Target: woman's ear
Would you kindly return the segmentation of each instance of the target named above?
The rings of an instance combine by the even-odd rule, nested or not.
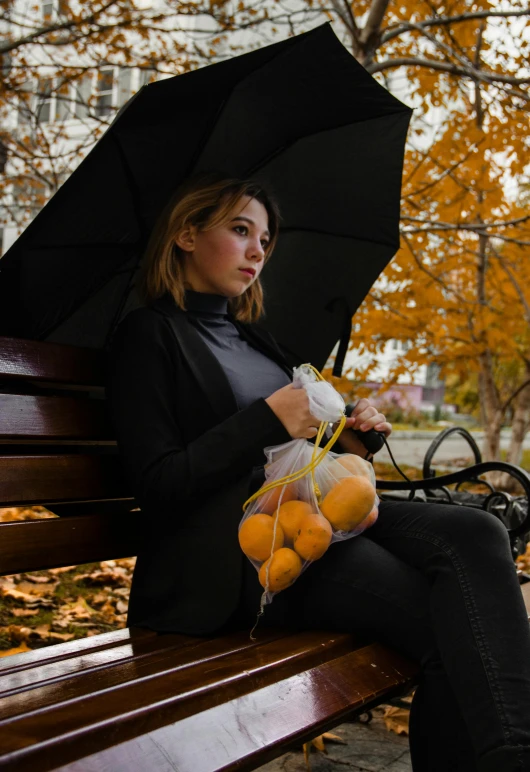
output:
[[[195,248],[196,226],[190,225],[182,229],[175,237],[175,242],[178,247],[184,251],[191,252]]]

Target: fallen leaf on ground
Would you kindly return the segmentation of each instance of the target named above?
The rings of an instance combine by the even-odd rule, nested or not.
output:
[[[19,647],[6,650],[0,650],[0,657],[4,657],[32,650],[25,644],[24,640]]]
[[[44,575],[38,575],[26,574],[26,579],[32,582],[37,583],[49,583],[53,581],[52,577],[51,577]]]
[[[27,593],[32,596],[41,596],[53,594],[58,583],[58,581],[50,577],[50,582],[45,584],[41,583],[37,584],[32,581],[21,581],[16,585],[16,589],[20,592]]]
[[[58,516],[41,506],[36,507],[18,507],[0,508],[0,522],[17,521],[32,520],[52,518],[56,518]]]
[[[384,711],[383,716],[387,730],[394,732],[399,735],[409,735],[409,719],[410,711],[404,708],[391,706],[387,706]]]
[[[18,588],[25,583],[22,582],[18,585],[3,583],[0,579],[0,597],[10,598],[17,601],[25,603],[30,606],[38,606],[49,607],[54,605],[54,599],[44,597],[44,594],[50,594],[49,592],[43,593],[30,593],[19,590]],[[26,583],[24,584],[28,585],[31,583]],[[37,585],[32,586],[37,587]]]
[[[77,600],[69,603],[63,604],[58,608],[57,613],[54,619],[54,626],[62,628],[66,627],[71,624],[77,624],[81,621],[90,621],[93,614],[97,613],[86,601],[80,594]]]
[[[310,769],[309,758],[309,754],[311,747],[315,747],[319,752],[327,753],[327,750],[325,746],[325,741],[337,742],[343,744],[348,744],[345,740],[339,736],[330,732],[326,732],[314,738],[303,745],[304,757],[308,769]]]
[[[17,617],[27,617],[34,616],[39,612],[35,609],[27,609],[23,608],[21,609],[17,608],[13,608],[9,610],[11,614]]]

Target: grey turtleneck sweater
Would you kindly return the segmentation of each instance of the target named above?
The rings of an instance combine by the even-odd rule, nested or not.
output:
[[[276,363],[241,337],[237,328],[230,320],[228,314],[228,298],[221,295],[203,293],[187,290],[185,295],[188,317],[222,367],[230,383],[240,410],[245,408],[260,398],[267,398],[274,392],[293,381],[284,370]]]

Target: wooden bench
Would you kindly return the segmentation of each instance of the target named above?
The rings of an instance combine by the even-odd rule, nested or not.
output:
[[[131,628],[66,642],[0,659],[0,770],[44,772],[51,769],[113,772],[243,770],[255,768],[377,704],[409,690],[418,675],[417,665],[377,642],[331,631],[289,632],[258,627],[252,642],[247,629],[227,636],[193,637]],[[43,505],[58,518],[0,523],[0,575],[134,556],[143,533],[136,504],[124,483],[104,401],[105,358],[102,352],[28,340],[0,338],[0,458],[1,470],[0,507]]]
[[[186,772],[254,769],[343,721],[410,689],[418,675],[417,665],[377,642],[330,631],[289,632],[258,627],[254,643],[246,630],[226,636],[195,637],[131,628],[62,643],[0,659],[0,770],[69,770],[73,772],[167,770]],[[27,340],[0,338],[0,419],[1,469],[0,507],[43,505],[60,517],[48,519],[0,523],[0,575],[134,556],[142,533],[137,505],[124,483],[104,403],[105,361],[101,352]],[[401,484],[381,483],[378,487],[389,489]],[[414,487],[435,487],[435,482]],[[526,485],[528,476],[519,470]]]

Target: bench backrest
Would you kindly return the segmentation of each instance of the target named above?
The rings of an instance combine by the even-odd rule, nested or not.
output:
[[[125,483],[105,401],[105,353],[97,350],[0,336],[0,508],[41,505],[60,517],[0,523],[0,575],[136,555],[137,549],[137,505]]]

